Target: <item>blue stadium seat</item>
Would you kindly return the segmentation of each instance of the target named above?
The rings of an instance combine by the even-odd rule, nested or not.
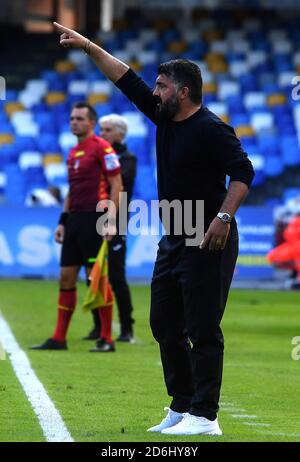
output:
[[[86,101],[86,94],[69,94],[68,97],[68,102],[71,108],[75,103],[82,102]]]
[[[232,95],[227,97],[226,97],[224,101],[225,101],[228,107],[230,114],[231,115],[243,113],[245,113],[245,109],[244,105],[243,96],[241,95]]]
[[[5,98],[6,103],[9,102],[14,102],[18,101],[18,92],[15,90],[7,89],[6,87]]]
[[[223,102],[227,106],[230,125],[237,127],[252,124],[256,135],[240,137],[242,145],[254,162],[256,171],[253,187],[263,186],[267,178],[276,178],[286,172],[284,179],[286,183],[293,168],[300,166],[300,153],[298,139],[300,139],[299,102],[292,98],[292,86],[289,82],[289,74],[295,73],[299,62],[298,44],[300,43],[300,32],[297,18],[289,19],[283,18],[271,20],[262,16],[258,29],[249,24],[241,27],[241,39],[234,39],[232,34],[238,26],[231,13],[220,10],[211,14],[211,19],[217,29],[221,26],[225,38],[220,42],[201,39],[207,32],[197,28],[184,30],[183,23],[177,28],[171,28],[160,32],[150,28],[148,24],[140,23],[123,30],[99,36],[109,52],[124,52],[139,60],[138,50],[146,50],[144,60],[140,60],[142,70],[138,73],[153,89],[159,61],[176,58],[176,54],[170,52],[168,46],[171,42],[183,39],[187,41],[187,50],[179,56],[198,61],[205,61],[207,52],[221,50],[229,66],[245,62],[251,66],[251,71],[238,76],[234,74],[229,76],[227,72],[219,72],[208,74],[208,81],[216,82],[218,86],[218,93],[205,93],[204,98],[204,105]],[[74,71],[62,73],[47,68],[40,76],[47,84],[49,91],[62,91],[66,93],[66,102],[48,106],[44,101],[30,106],[34,122],[39,129],[40,136],[16,136],[13,144],[0,146],[0,169],[6,174],[3,169],[18,163],[23,151],[60,152],[66,157],[73,138],[70,133],[69,120],[71,107],[74,102],[86,100],[87,95],[78,89],[79,94],[68,95],[69,84],[75,81],[89,82],[88,93],[92,92],[92,83],[106,80],[105,76],[99,72],[94,63],[82,54],[84,60],[69,59],[79,67]],[[141,136],[128,136],[128,146],[138,157],[139,169],[136,193],[150,200],[157,191],[154,176],[155,126],[145,118],[141,125],[146,124],[145,134],[141,129]],[[99,116],[113,112],[120,113],[136,111],[135,107],[119,90],[114,89],[106,103],[94,105]],[[26,173],[19,189],[15,191],[9,181],[8,194],[11,200],[20,201],[27,183],[45,184],[45,177],[41,168]],[[5,111],[6,103],[19,101],[19,92],[7,88],[6,101],[0,101],[0,132],[15,134],[15,130]],[[228,92],[221,92],[222,83],[230,80],[238,87],[238,94],[225,97]],[[262,93],[262,104],[248,104],[246,95],[253,92]],[[276,105],[276,99],[271,102],[266,97],[277,93],[286,94],[287,104]],[[16,175],[16,180],[20,178],[20,171],[10,169],[8,175]],[[53,180],[61,183],[67,181],[63,174]],[[276,29],[283,29],[286,37],[275,39],[280,32]],[[142,47],[133,44],[139,37],[142,41]],[[129,126],[136,126],[134,116]],[[293,51],[288,47],[291,41]],[[207,73],[208,65],[203,74]]]
[[[37,122],[40,128],[40,133],[45,133],[45,132],[54,134],[55,135],[57,131],[56,124],[57,124],[57,120],[51,112],[47,111],[36,111],[34,114],[35,121]]]
[[[246,54],[242,52],[240,52],[229,50],[226,54],[226,59],[228,63],[231,63],[237,61],[245,60],[246,58]]]
[[[47,186],[47,182],[45,177],[43,168],[41,167],[33,167],[29,168],[23,173],[27,190],[31,189],[34,187],[45,187]]]
[[[9,121],[5,121],[1,122],[0,120],[0,135],[1,133],[6,134],[14,134],[15,131],[13,126]]]
[[[180,32],[176,29],[169,29],[167,30],[161,34],[160,39],[165,45],[173,41],[176,41],[181,39],[181,37]]]
[[[71,105],[70,105],[67,100],[66,102],[55,104],[51,106],[51,109],[50,109],[54,117],[56,118],[58,114],[60,114],[64,113],[69,115],[70,113]]]
[[[2,145],[0,148],[0,165],[2,169],[6,164],[12,163],[11,164],[17,163],[19,155],[19,150],[13,145],[7,144],[9,145]]]
[[[283,197],[283,201],[286,202],[290,199],[293,199],[298,196],[300,197],[300,188],[285,188]]]
[[[147,142],[147,138],[143,137],[138,137],[128,136],[126,140],[128,148],[131,151],[137,156],[139,162],[143,164],[152,162],[151,161],[151,151],[150,147]]]
[[[153,168],[150,164],[149,166],[143,165],[139,165],[136,181],[135,192],[137,196],[145,200],[157,199],[157,188]]]
[[[234,113],[230,114],[230,124],[233,126],[249,125],[249,116],[247,113],[243,112],[236,112],[238,113]]]
[[[9,119],[6,113],[5,112],[1,112],[1,109],[0,112],[0,121],[1,127],[3,123],[9,123]]]
[[[157,53],[161,53],[164,51],[165,47],[164,43],[162,41],[154,40],[149,42],[148,42],[146,46],[146,50],[156,51]]]
[[[287,136],[287,134],[284,135],[286,136],[281,137],[280,142],[281,149],[283,162],[285,166],[290,167],[299,166],[300,164],[300,153],[298,140],[296,136]]]
[[[60,145],[59,147],[57,136],[51,133],[41,133],[37,141],[37,143],[39,151],[43,153],[48,152],[59,152],[60,150]]]
[[[261,150],[267,150],[265,151],[275,150],[275,152],[278,148],[278,136],[275,134],[262,134],[264,135],[258,137],[258,145]]]
[[[48,86],[48,91],[65,91],[66,89],[66,84],[61,77],[61,74],[60,74],[53,70],[46,70],[41,73],[41,78],[47,82]]]
[[[285,149],[281,152],[283,152],[283,159],[284,165],[288,166],[289,167],[295,167],[300,165],[300,152],[298,147],[295,147],[291,149]]]
[[[37,141],[35,137],[17,135],[15,138],[13,146],[18,151],[33,151],[37,150]]]
[[[114,105],[110,102],[106,102],[108,103],[100,103],[95,105],[94,107],[97,113],[98,117],[102,117],[102,116],[110,114],[115,112],[114,109]]]
[[[24,203],[26,191],[25,186],[25,179],[23,173],[17,165],[9,164],[4,168],[4,172],[7,178],[6,191],[6,197],[9,204],[16,205],[20,205]]]
[[[190,44],[188,51],[191,52],[196,56],[198,60],[203,58],[204,56],[208,51],[208,45],[206,42],[202,41],[197,41],[197,42]]]
[[[280,93],[281,91],[281,89],[277,83],[269,82],[267,82],[262,85],[262,90],[268,95],[275,93]]]
[[[283,173],[284,171],[284,165],[282,160],[280,156],[276,155],[270,155],[265,158],[265,164],[264,169],[266,177],[272,178],[277,177]]]
[[[111,97],[110,102],[111,103],[113,108],[113,112],[117,112],[117,113],[129,111],[133,110],[134,106],[125,96],[124,94],[117,90],[113,93]]]

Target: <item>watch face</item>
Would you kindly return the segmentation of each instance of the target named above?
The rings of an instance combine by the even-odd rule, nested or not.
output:
[[[227,213],[221,213],[218,215],[222,222],[223,221],[225,223],[230,223],[231,221],[231,216]]]

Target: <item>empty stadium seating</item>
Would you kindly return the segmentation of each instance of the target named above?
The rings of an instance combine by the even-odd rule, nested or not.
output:
[[[300,186],[300,103],[292,80],[300,70],[300,36],[296,21],[290,18],[284,19],[272,13],[272,19],[265,17],[261,19],[251,17],[242,19],[228,12],[210,12],[210,17],[192,20],[178,19],[176,27],[163,20],[158,20],[141,27],[134,23],[126,29],[122,28],[109,33],[100,33],[98,38],[106,49],[117,57],[129,63],[145,80],[150,86],[154,85],[158,63],[167,59],[185,57],[199,64],[203,75],[204,104],[223,119],[234,127],[256,170],[256,175],[251,193],[247,199],[249,203],[261,203],[275,199],[283,199]],[[99,116],[114,112],[125,115],[129,121],[128,146],[138,156],[139,166],[134,196],[147,199],[156,198],[155,163],[155,129],[153,124],[144,117],[126,97],[101,75],[88,57],[80,50],[60,50],[52,35],[49,50],[51,66],[46,67],[44,59],[33,56],[34,63],[39,62],[39,74],[29,72],[22,86],[8,88],[5,101],[0,101],[0,192],[1,202],[24,203],[27,193],[35,187],[46,187],[50,184],[58,185],[65,193],[67,182],[65,162],[69,150],[77,140],[69,131],[69,115],[71,107],[76,101],[87,100],[94,106]],[[32,43],[32,36],[27,39]]]

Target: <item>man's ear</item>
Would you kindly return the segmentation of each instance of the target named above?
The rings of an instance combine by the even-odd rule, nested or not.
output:
[[[186,87],[182,87],[181,92],[181,96],[182,98],[180,99],[184,99],[188,97],[189,97],[190,92],[189,88],[185,86]]]

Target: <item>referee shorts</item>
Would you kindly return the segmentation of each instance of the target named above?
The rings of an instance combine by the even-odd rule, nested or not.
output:
[[[62,267],[69,266],[79,266],[92,267],[99,250],[102,243],[102,236],[97,233],[96,227],[96,223],[101,214],[94,212],[75,212],[69,214],[65,227],[65,231],[64,240],[62,246],[60,266]]]

